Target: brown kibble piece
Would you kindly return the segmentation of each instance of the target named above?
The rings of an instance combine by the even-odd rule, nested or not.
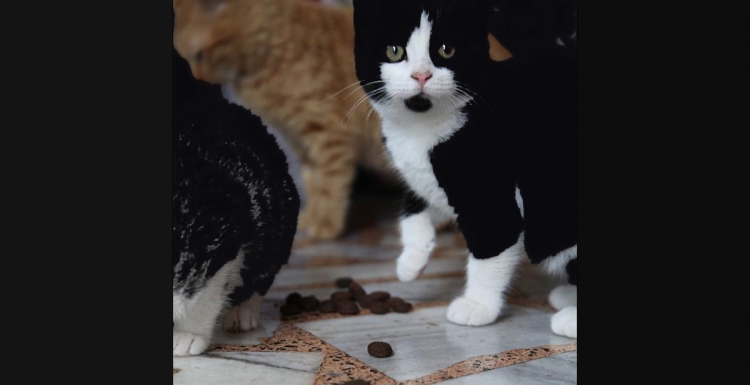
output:
[[[401,298],[397,297],[390,297],[386,302],[388,305],[392,307],[398,303],[403,303],[406,301]]]
[[[290,294],[286,297],[286,304],[292,304],[301,305],[302,297],[299,292],[295,292]]]
[[[370,355],[374,357],[381,358],[391,357],[394,353],[391,346],[387,343],[383,342],[373,342],[368,345],[367,350]]]
[[[404,301],[405,302],[396,302],[390,307],[392,308],[394,312],[401,313],[406,313],[410,312],[413,308],[412,304]]]
[[[283,315],[288,315],[286,316],[300,314],[302,311],[301,307],[295,304],[286,304],[282,306],[281,305],[280,310]]]
[[[349,286],[349,291],[353,296],[356,299],[367,294],[363,287],[355,282],[352,282]]]
[[[373,314],[386,314],[390,312],[391,311],[390,307],[386,304],[382,302],[371,302],[369,308]]]
[[[348,277],[343,277],[345,278],[339,278],[335,280],[335,285],[339,288],[348,288],[349,286],[353,281],[353,279]]]
[[[312,311],[317,309],[320,305],[320,301],[314,296],[310,296],[302,298],[301,302],[301,306],[302,310],[308,311]]]
[[[319,311],[323,313],[334,313],[338,311],[337,303],[331,300],[325,300],[320,303]]]
[[[370,300],[373,301],[380,302],[384,302],[390,298],[390,293],[383,291],[377,291],[370,294]]]
[[[356,303],[351,301],[342,301],[337,303],[338,312],[343,315],[352,315],[359,314],[360,310]]]
[[[340,292],[336,292],[332,293],[330,299],[335,302],[346,301],[351,301],[353,298],[353,294],[347,291],[342,291]]]

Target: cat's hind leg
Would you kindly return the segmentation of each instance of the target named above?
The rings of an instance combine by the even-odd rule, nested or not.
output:
[[[243,332],[255,329],[259,324],[261,310],[261,306],[263,297],[256,293],[248,300],[237,306],[230,308],[225,315],[224,326],[225,330],[232,332]]]

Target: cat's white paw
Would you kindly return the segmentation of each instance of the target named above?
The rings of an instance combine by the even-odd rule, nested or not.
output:
[[[564,308],[552,316],[551,323],[551,328],[553,333],[570,338],[577,338],[577,306],[569,306]]]
[[[447,311],[447,317],[450,322],[461,325],[476,326],[480,326],[487,325],[494,322],[500,314],[500,307],[491,308],[487,306],[464,297],[460,297],[452,302]]]
[[[569,306],[577,306],[577,286],[569,285],[562,285],[555,288],[550,294],[548,299],[551,306],[557,310],[563,309]]]
[[[201,354],[207,350],[209,346],[209,339],[203,336],[185,332],[173,331],[173,356],[182,356],[197,355]]]
[[[230,308],[227,312],[224,321],[224,329],[231,332],[244,332],[258,328],[261,312],[262,297],[256,294],[247,301],[238,306]]]
[[[404,250],[397,260],[397,275],[400,281],[407,282],[414,280],[423,272],[429,259],[429,252],[416,249],[404,249]]]

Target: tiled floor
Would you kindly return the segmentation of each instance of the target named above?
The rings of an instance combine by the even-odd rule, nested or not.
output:
[[[437,251],[419,280],[403,284],[396,278],[394,260],[399,254],[398,236],[393,225],[394,211],[392,199],[383,207],[361,200],[354,210],[353,233],[336,242],[314,243],[307,241],[303,235],[298,236],[290,262],[278,276],[263,305],[262,325],[252,332],[239,334],[218,331],[211,351],[200,357],[173,358],[173,384],[265,384],[304,385],[341,384],[354,379],[364,379],[373,384],[442,384],[449,385],[482,384],[575,384],[577,380],[577,344],[575,340],[557,336],[550,331],[551,308],[546,302],[546,296],[561,280],[541,274],[537,267],[525,264],[508,295],[510,304],[497,323],[484,327],[465,327],[449,323],[444,315],[450,300],[460,294],[464,283],[464,269],[467,252],[461,235],[452,230],[440,234]],[[294,291],[324,299],[335,290],[334,280],[339,277],[353,277],[369,292],[383,290],[414,303],[416,309],[406,314],[373,315],[366,308],[357,316],[311,313],[282,319],[278,309],[288,294]],[[371,357],[365,348],[373,340],[391,343],[395,353],[392,357],[381,359]]]

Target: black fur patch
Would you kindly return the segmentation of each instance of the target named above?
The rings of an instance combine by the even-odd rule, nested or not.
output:
[[[404,201],[403,206],[403,211],[402,216],[406,217],[423,212],[427,208],[428,204],[424,199],[419,196],[409,189],[405,193]]]

